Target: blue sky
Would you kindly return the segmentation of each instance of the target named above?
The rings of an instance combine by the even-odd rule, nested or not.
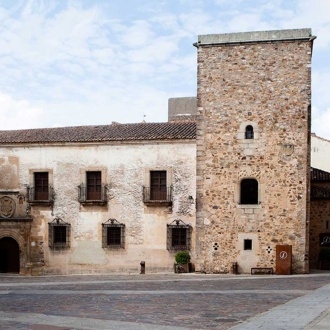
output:
[[[205,0],[128,0],[122,1],[106,0],[82,1],[0,0],[0,129],[12,129],[42,127],[107,124],[115,121],[123,123],[132,122],[158,122],[167,120],[167,102],[169,97],[196,96],[196,50],[192,45],[200,34],[208,34],[298,28],[310,28],[317,37],[314,43],[312,71],[312,130],[319,136],[330,139],[330,14],[330,0]]]

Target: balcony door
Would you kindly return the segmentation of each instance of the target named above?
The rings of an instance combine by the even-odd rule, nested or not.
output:
[[[87,174],[87,200],[101,200],[101,171],[88,171]]]
[[[166,175],[166,171],[151,171],[150,174],[150,199],[153,200],[167,200],[167,189],[166,182],[167,180]]]

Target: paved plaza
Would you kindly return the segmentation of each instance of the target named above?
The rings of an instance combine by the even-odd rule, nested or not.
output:
[[[60,330],[69,329],[151,329],[237,329],[313,329],[317,330],[330,329],[330,272],[305,275],[279,276],[273,275],[237,275],[172,274],[98,275],[56,276],[30,277],[14,276],[0,274],[0,329]]]

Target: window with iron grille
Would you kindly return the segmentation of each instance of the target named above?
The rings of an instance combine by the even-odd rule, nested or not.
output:
[[[255,179],[244,179],[241,181],[240,188],[240,204],[248,204],[246,205],[253,204],[258,204],[258,181]]]
[[[116,249],[125,248],[125,225],[121,223],[120,223],[115,219],[110,219],[103,223],[102,226],[102,248]]]
[[[44,201],[49,200],[49,183],[48,172],[35,172],[34,175],[34,200],[37,201]]]
[[[70,224],[65,222],[61,219],[59,218],[55,218],[52,222],[48,223],[49,229],[49,247],[53,250],[60,250],[65,249],[70,247],[70,230],[71,226]]]
[[[176,219],[178,220],[175,220],[171,223],[167,225],[167,248],[168,250],[179,251],[187,251],[191,249],[191,235],[192,229],[191,225],[187,224],[185,224],[182,220]]]

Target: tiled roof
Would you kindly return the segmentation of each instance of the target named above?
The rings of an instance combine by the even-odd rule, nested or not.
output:
[[[124,124],[117,124],[93,126],[62,127],[56,128],[30,129],[20,130],[0,131],[0,144],[33,143],[75,142],[90,142],[113,141],[151,140],[165,140],[188,139],[196,139],[196,122],[166,122],[164,123],[146,123]]]
[[[311,168],[311,180],[312,182],[319,181],[326,181],[330,182],[330,173],[319,169],[313,168]]]

